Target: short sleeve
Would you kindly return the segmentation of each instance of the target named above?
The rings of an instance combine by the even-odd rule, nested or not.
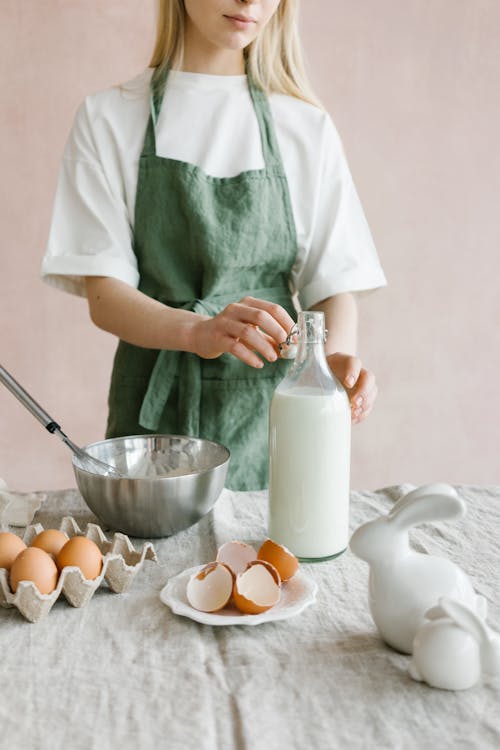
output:
[[[132,245],[132,230],[127,211],[126,203],[118,185],[113,185],[103,167],[93,140],[92,123],[87,101],[78,110],[66,147],[58,178],[48,243],[41,267],[42,278],[50,284],[74,294],[85,296],[84,276],[111,276],[134,286],[138,286],[139,278],[136,259]]]
[[[312,226],[305,258],[292,269],[292,286],[297,292],[302,309],[306,309],[331,296],[344,292],[353,292],[372,289],[386,285],[386,280],[345,156],[339,136],[330,118],[325,116],[323,136],[317,157],[320,164],[313,197]]]

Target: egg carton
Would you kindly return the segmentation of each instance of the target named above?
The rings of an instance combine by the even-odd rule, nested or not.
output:
[[[96,579],[86,580],[78,567],[70,566],[64,568],[59,577],[57,586],[51,594],[41,594],[32,582],[24,581],[20,582],[15,595],[11,592],[9,584],[9,572],[5,569],[0,569],[0,607],[16,607],[25,618],[31,622],[37,622],[48,614],[62,592],[69,604],[75,607],[82,607],[86,605],[104,579],[114,593],[122,593],[127,590],[146,559],[157,562],[157,558],[153,545],[149,542],[144,542],[141,551],[136,551],[126,534],[114,533],[112,541],[109,541],[98,525],[89,523],[84,534],[73,518],[68,516],[62,519],[60,530],[67,534],[69,538],[79,535],[85,536],[98,546],[103,556],[103,565],[101,573]],[[22,539],[28,547],[37,534],[45,529],[41,524],[27,526]]]
[[[41,507],[42,503],[46,498],[48,494],[39,492],[23,493],[10,491],[7,486],[4,480],[0,478],[0,531],[6,530],[8,526],[26,526],[31,523],[37,510]]]

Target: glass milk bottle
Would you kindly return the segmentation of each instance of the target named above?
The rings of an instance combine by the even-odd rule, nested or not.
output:
[[[270,460],[268,533],[270,538],[284,545],[303,561],[316,561],[335,557],[345,550],[348,544],[350,453],[351,413],[347,394],[330,371],[324,349],[325,331],[324,312],[299,312],[298,321],[298,346],[295,361],[288,374],[275,391],[270,404],[269,437]]]

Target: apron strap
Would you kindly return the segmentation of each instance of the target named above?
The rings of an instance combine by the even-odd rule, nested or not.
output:
[[[266,168],[278,168],[283,172],[282,162],[279,148],[267,95],[262,89],[258,88],[254,82],[247,65],[246,70],[248,84],[259,126],[263,156]]]
[[[149,118],[143,146],[142,155],[147,156],[156,155],[156,127],[162,104],[169,70],[167,66],[154,70],[150,85],[150,95],[149,99],[150,109],[150,114]]]
[[[201,362],[198,356],[189,352],[169,350],[161,350],[156,360],[142,404],[139,416],[139,424],[146,429],[157,430],[166,404],[168,400],[176,376],[179,375],[179,414],[183,415],[182,431],[186,434],[195,435],[199,434],[199,419],[201,399]],[[218,310],[211,305],[209,301],[194,300],[181,305],[177,305],[179,309],[190,310],[199,314],[215,315]]]
[[[157,431],[166,404],[169,398],[176,376],[179,375],[179,400],[178,407],[179,413],[182,417],[181,432],[187,435],[198,435],[201,403],[201,363],[199,357],[189,352],[180,351],[162,350],[158,355],[141,408],[139,418],[139,424],[146,429]]]

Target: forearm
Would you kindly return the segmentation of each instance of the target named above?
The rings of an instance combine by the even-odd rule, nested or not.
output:
[[[98,327],[115,335],[126,342],[146,348],[192,351],[193,328],[203,317],[192,312],[169,307],[155,300],[125,283],[111,277],[86,277],[86,287],[91,319]]]
[[[327,341],[325,347],[327,356],[339,352],[346,354],[355,355],[357,347],[357,334],[358,318],[356,301],[352,293],[343,293],[328,298],[315,305],[310,309],[325,312],[325,324],[328,331]]]

